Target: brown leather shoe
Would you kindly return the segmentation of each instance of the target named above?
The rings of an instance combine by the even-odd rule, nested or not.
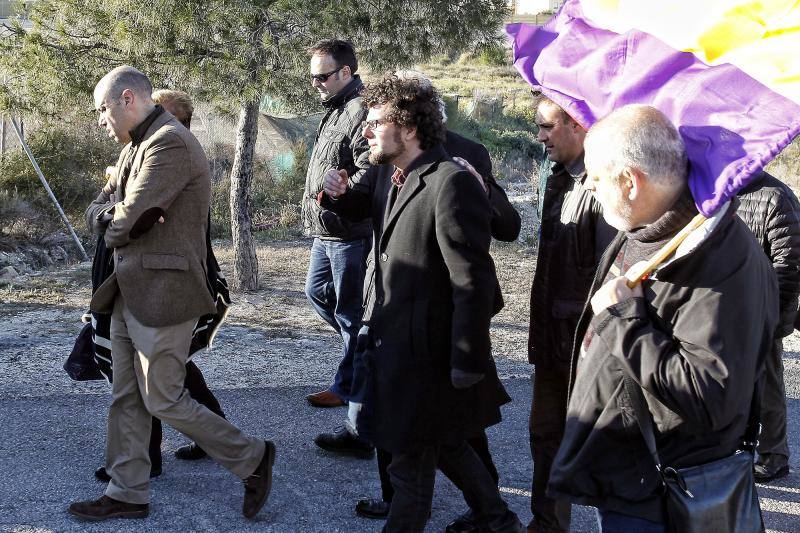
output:
[[[323,391],[306,396],[307,401],[314,407],[337,407],[345,405],[345,402],[334,393],[329,390],[325,390]]]
[[[112,518],[146,518],[149,513],[149,504],[136,504],[123,502],[104,495],[97,500],[91,500],[72,503],[68,509],[69,513],[83,520],[94,521],[100,521]]]
[[[276,449],[274,444],[270,441],[265,441],[265,451],[261,461],[256,469],[244,482],[245,490],[243,506],[243,513],[246,518],[250,519],[254,518],[266,502],[271,490],[272,480],[272,469],[274,462]]]

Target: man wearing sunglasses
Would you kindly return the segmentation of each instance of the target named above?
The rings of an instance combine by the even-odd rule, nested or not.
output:
[[[368,145],[361,132],[361,122],[367,117],[359,96],[364,86],[357,74],[358,64],[352,44],[339,40],[324,40],[311,47],[310,76],[312,86],[318,91],[321,102],[326,111],[321,121],[308,167],[302,204],[302,215],[305,234],[314,238],[305,288],[306,296],[319,315],[341,335],[343,341],[341,362],[330,387],[320,392],[307,396],[308,403],[317,407],[334,407],[344,405],[349,399],[353,370],[353,355],[362,312],[361,296],[365,272],[365,262],[371,246],[371,225],[369,220],[353,223],[320,206],[316,199],[322,190],[323,178],[330,169],[343,170],[356,179],[368,166]]]

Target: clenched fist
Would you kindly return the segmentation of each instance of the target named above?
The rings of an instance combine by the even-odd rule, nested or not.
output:
[[[324,176],[323,181],[323,190],[330,198],[336,198],[347,191],[347,185],[348,173],[344,170],[329,169]]]

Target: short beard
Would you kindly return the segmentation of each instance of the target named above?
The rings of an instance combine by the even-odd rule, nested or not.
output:
[[[609,225],[619,231],[628,232],[634,229],[632,210],[630,203],[621,195],[613,200],[615,204],[608,206],[610,209],[603,208],[603,217]]]
[[[397,147],[395,151],[391,152],[380,151],[376,153],[370,153],[368,158],[371,165],[375,165],[390,164],[405,152],[405,147],[402,143],[401,134],[399,129],[394,131],[393,140]]]

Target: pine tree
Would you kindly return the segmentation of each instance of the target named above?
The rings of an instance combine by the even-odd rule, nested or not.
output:
[[[147,73],[158,86],[179,88],[227,110],[240,110],[230,192],[231,222],[235,259],[232,286],[249,291],[258,287],[257,261],[251,232],[250,194],[259,105],[264,95],[277,97],[294,109],[306,109],[315,104],[308,79],[308,47],[319,39],[335,37],[352,40],[359,52],[359,60],[376,70],[402,67],[426,60],[435,54],[473,49],[500,39],[500,27],[507,14],[507,0],[339,0],[143,0],[136,2],[120,0],[48,0],[35,3],[30,13],[31,29],[13,23],[0,28],[0,110],[60,116],[68,109],[90,108],[92,87],[107,70],[128,63]]]

